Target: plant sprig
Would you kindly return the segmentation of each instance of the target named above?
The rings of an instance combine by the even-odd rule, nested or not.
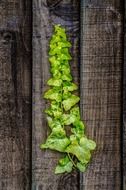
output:
[[[80,99],[77,95],[73,94],[72,92],[78,89],[77,85],[72,82],[72,77],[69,62],[72,58],[69,52],[69,48],[71,47],[71,43],[67,39],[66,33],[64,28],[59,25],[55,25],[54,32],[50,41],[49,60],[51,67],[50,71],[53,76],[46,82],[51,88],[44,93],[44,98],[50,100],[50,107],[44,111],[47,115],[47,121],[50,128],[51,132],[46,141],[45,144],[41,144],[41,148],[43,149],[47,148],[61,152],[65,155],[61,160],[60,158],[58,165],[56,166],[55,173],[57,174],[66,172],[70,172],[75,168],[83,172],[85,171],[89,162],[91,158],[91,151],[95,150],[96,144],[94,141],[88,139],[85,135],[85,127],[83,122],[80,117],[80,112],[79,107],[77,104]],[[67,126],[71,126],[71,133],[69,136],[66,131]]]

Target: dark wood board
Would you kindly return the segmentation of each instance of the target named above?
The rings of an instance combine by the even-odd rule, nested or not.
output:
[[[123,140],[122,138],[123,142],[123,190],[126,190],[126,0],[125,3],[125,8],[124,23],[124,60],[123,75],[123,134],[122,136]]]
[[[122,101],[122,79],[123,57],[123,51],[122,47],[123,41],[123,14],[121,1],[117,0],[107,0],[103,1],[99,0],[82,0],[81,3],[81,68],[80,78],[81,76],[80,84],[81,104],[81,108],[82,116],[87,126],[87,132],[88,136],[96,141],[97,145],[97,149],[94,154],[91,163],[87,172],[83,176],[83,178],[81,174],[80,189],[83,190],[122,190],[121,167],[121,131],[122,125],[121,121]]]
[[[31,0],[1,0],[0,3],[0,190],[30,190],[30,157],[31,147],[30,143],[31,125],[31,34]]]
[[[73,172],[72,174],[56,175],[54,174],[54,170],[58,161],[61,156],[57,153],[49,150],[43,151],[39,148],[40,143],[44,143],[47,137],[48,132],[49,133],[45,115],[43,112],[47,106],[47,102],[43,99],[43,95],[47,87],[46,82],[50,75],[49,72],[49,65],[48,56],[49,44],[49,40],[52,34],[54,24],[60,24],[66,27],[67,32],[70,40],[73,46],[71,50],[72,55],[73,59],[71,63],[72,72],[75,82],[78,82],[79,78],[79,59],[78,55],[79,51],[79,1],[75,0],[59,0],[61,1],[56,0],[50,1],[52,0],[33,0],[33,118],[32,116],[33,121],[32,144],[33,144],[32,149],[33,153],[32,154],[32,189],[35,190],[78,190],[79,186],[79,182],[78,178],[79,176],[77,172]]]

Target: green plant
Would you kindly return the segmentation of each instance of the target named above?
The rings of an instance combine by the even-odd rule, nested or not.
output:
[[[41,148],[47,148],[58,151],[64,153],[64,158],[60,159],[55,171],[56,174],[67,172],[71,172],[75,168],[80,170],[83,173],[86,169],[91,157],[91,151],[95,149],[96,145],[94,141],[88,139],[84,134],[85,128],[84,124],[81,119],[80,116],[79,106],[77,104],[80,99],[77,95],[72,94],[73,91],[77,90],[77,85],[72,82],[72,77],[69,62],[72,58],[69,52],[69,48],[71,47],[71,43],[67,39],[66,33],[64,28],[59,25],[55,25],[55,31],[50,41],[49,59],[51,67],[51,71],[52,77],[46,82],[51,88],[44,93],[44,98],[50,100],[50,107],[44,111],[47,113],[47,118],[48,124],[51,130],[51,132],[46,141],[46,143],[41,145]],[[71,128],[71,134],[68,134],[66,131],[69,125]]]

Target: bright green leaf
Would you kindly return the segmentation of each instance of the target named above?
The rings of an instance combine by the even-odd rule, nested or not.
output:
[[[51,64],[51,66],[60,67],[61,66],[60,62],[55,56],[51,56],[49,59],[49,60]]]
[[[94,150],[96,147],[96,143],[92,140],[85,138],[87,137],[82,137],[80,140],[80,145],[87,149],[92,150]]]
[[[69,125],[75,122],[76,118],[74,115],[67,114],[63,114],[62,117],[64,125]]]
[[[66,40],[66,37],[65,28],[60,27],[62,26],[56,25],[55,26],[55,31],[57,34],[57,36],[59,36],[63,38],[63,40]]]
[[[79,145],[75,144],[71,144],[66,148],[66,152],[69,153],[73,154],[74,155],[78,158],[79,162],[80,160],[81,162],[86,164],[90,161],[91,155],[89,150],[85,149],[78,144]]]
[[[62,82],[62,80],[61,79],[51,78],[47,81],[47,84],[50,86],[61,86]]]
[[[80,120],[80,110],[78,106],[74,106],[76,107],[71,108],[70,113],[76,116],[77,120]]]
[[[46,143],[41,145],[40,147],[43,148],[49,148],[53,150],[56,150],[60,152],[64,152],[66,148],[70,143],[70,141],[66,136],[64,129],[60,127],[56,127],[55,129],[55,126],[52,130],[52,132],[48,138],[47,137]]]
[[[45,99],[56,100],[57,102],[61,102],[62,100],[62,94],[61,94],[59,89],[51,88],[53,89],[49,89],[46,93],[45,91],[44,97]]]
[[[63,48],[66,47],[71,47],[71,43],[67,41],[62,41],[64,42],[58,42],[58,46]]]
[[[73,133],[78,137],[82,137],[84,134],[84,125],[82,121],[78,120],[77,119],[74,123],[73,121],[73,127],[71,129],[72,134]]]
[[[58,127],[59,128],[60,127],[61,129],[62,125],[61,127],[61,122],[58,120],[48,116],[47,118],[48,124],[51,129]]]
[[[77,85],[74,83],[67,81],[66,80],[63,84],[63,90],[67,92],[68,91],[73,91],[78,89]]]
[[[80,98],[79,97],[75,95],[71,95],[71,97],[70,97],[66,100],[63,101],[63,105],[65,110],[67,111],[71,109],[71,107],[75,105],[75,104],[79,102]]]
[[[73,165],[71,161],[69,160],[68,156],[63,157],[65,158],[60,159],[58,164],[55,170],[55,174],[59,174],[67,172],[70,173],[72,170]]]
[[[51,106],[47,109],[45,110],[45,114],[46,113],[51,116],[53,116],[57,118],[58,118],[62,115],[62,111],[61,104],[59,102],[53,101],[52,100]]]

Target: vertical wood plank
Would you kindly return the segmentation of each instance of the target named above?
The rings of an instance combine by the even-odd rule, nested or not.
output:
[[[0,190],[30,190],[30,141],[31,119],[31,39],[30,35],[31,29],[31,0],[2,0],[0,3]]]
[[[121,1],[117,0],[107,0],[103,1],[97,0],[91,1],[93,0],[82,0],[81,9],[81,81],[81,107],[83,119],[86,121],[88,135],[94,139],[97,143],[97,149],[94,154],[92,162],[87,172],[83,176],[83,180],[81,183],[81,190],[121,190],[121,164],[120,155],[121,151],[120,147],[121,135],[120,133],[121,129],[121,101],[122,95],[121,91],[122,83],[122,65],[123,60],[122,37],[122,30],[123,26],[122,19],[122,6]]]
[[[79,67],[78,58],[79,34],[79,2],[76,0],[52,0],[54,1],[48,0],[33,0],[33,118],[33,129],[32,148],[33,152],[32,156],[33,160],[32,165],[32,178],[33,176],[32,189],[35,190],[77,190],[79,187],[78,173],[74,172],[72,174],[56,175],[54,174],[54,170],[57,163],[60,155],[56,152],[48,150],[40,150],[39,145],[45,141],[47,137],[48,132],[48,128],[45,115],[43,112],[47,105],[45,101],[42,96],[44,92],[47,88],[46,82],[49,77],[49,65],[48,58],[49,40],[52,34],[53,25],[57,23],[62,25],[66,27],[69,38],[72,42],[72,48],[71,50],[73,59],[71,63],[72,73],[75,81],[78,82],[79,78],[78,65]]]
[[[125,15],[124,20],[124,61],[123,76],[123,137],[122,135],[123,139],[123,190],[125,190],[126,188],[126,1],[124,2],[125,4],[125,13],[124,17]]]

